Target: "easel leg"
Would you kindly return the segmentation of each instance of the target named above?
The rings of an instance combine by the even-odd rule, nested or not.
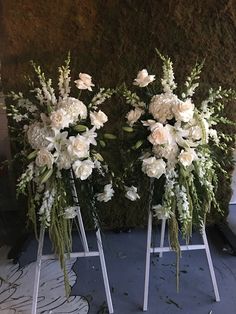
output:
[[[82,239],[82,244],[85,252],[89,252],[88,244],[86,235],[83,222],[80,209],[78,209],[77,214],[79,225],[80,230]]]
[[[149,283],[150,265],[150,257],[151,251],[150,253],[151,247],[151,243],[152,225],[152,213],[153,212],[149,211],[148,223],[147,238],[147,244],[146,257],[145,276],[144,292],[144,296],[143,311],[147,311],[148,297]]]
[[[44,239],[45,229],[42,225],[40,229],[40,234],[38,248],[36,264],[35,277],[34,282],[33,295],[32,310],[31,314],[36,314],[37,308],[37,303],[39,287],[40,278],[41,266],[42,258],[42,254]]]
[[[160,248],[163,248],[164,244],[165,232],[166,223],[166,219],[162,219],[161,228],[161,235],[160,244]],[[163,252],[160,252],[159,255],[159,257],[162,257],[163,256]]]
[[[99,228],[96,232],[97,242],[99,253],[100,260],[101,264],[103,278],[104,282],[105,290],[107,301],[109,312],[110,314],[114,313],[113,307],[110,290],[108,278],[106,266],[105,260],[102,243],[100,230]]]
[[[217,283],[214,270],[211,256],[210,252],[207,238],[206,233],[204,228],[202,231],[203,242],[204,242],[206,254],[209,267],[211,277],[214,291],[216,303],[220,301],[220,298]]]

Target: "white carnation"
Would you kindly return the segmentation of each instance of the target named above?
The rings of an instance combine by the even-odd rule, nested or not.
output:
[[[148,175],[146,176],[153,177],[154,177],[158,179],[166,172],[166,164],[163,159],[157,159],[154,157],[150,157],[146,159],[143,159],[142,167],[142,171]]]
[[[177,104],[179,100],[177,96],[175,94],[171,93],[164,93],[162,94],[153,96],[151,100],[151,102],[149,106],[149,111],[153,116],[155,119],[162,123],[166,122],[166,120],[169,120],[173,118],[173,116],[172,107],[176,105]]]
[[[72,97],[68,97],[68,98],[63,99],[59,102],[58,107],[64,110],[70,117],[73,122],[73,123],[77,122],[79,117],[81,118],[79,119],[86,119],[87,115],[87,108],[84,103],[77,99]]]
[[[102,193],[98,193],[97,192],[96,197],[99,202],[107,202],[113,197],[114,193],[114,191],[112,187],[112,184],[108,184],[104,186],[104,190]]]
[[[78,178],[82,180],[86,180],[92,173],[94,167],[94,163],[91,160],[87,159],[87,160],[80,161],[82,160],[76,160],[73,164],[72,166],[75,174],[76,178]]]
[[[144,112],[144,110],[141,110],[143,109],[137,107],[133,110],[129,111],[126,116],[128,124],[132,127],[134,123],[138,121],[138,120]]]
[[[135,78],[133,84],[138,86],[141,87],[146,87],[147,85],[155,80],[155,75],[149,75],[146,69],[142,69],[144,70],[139,71],[136,80]]]
[[[140,199],[140,197],[138,193],[137,192],[137,187],[133,186],[130,187],[126,186],[125,187],[126,192],[125,196],[126,198],[132,201],[134,201],[138,199]]]
[[[99,110],[98,112],[90,112],[90,116],[91,124],[97,128],[95,129],[101,129],[99,128],[103,127],[104,123],[108,121],[108,117],[107,116],[103,111]]]

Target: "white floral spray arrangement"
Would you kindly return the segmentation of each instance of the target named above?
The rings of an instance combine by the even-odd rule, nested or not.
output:
[[[65,270],[64,253],[70,253],[72,242],[72,226],[77,213],[79,204],[75,204],[71,182],[78,188],[86,182],[90,189],[88,200],[89,205],[95,212],[95,201],[108,202],[114,194],[111,177],[108,167],[99,151],[104,147],[106,134],[102,134],[101,130],[108,119],[107,115],[101,110],[101,105],[112,96],[114,90],[101,88],[96,94],[92,93],[95,86],[90,75],[83,73],[79,73],[79,78],[74,81],[73,89],[78,96],[71,96],[70,55],[64,63],[59,69],[58,92],[54,90],[51,79],[47,79],[39,66],[32,63],[40,84],[37,88],[32,81],[28,98],[21,93],[11,93],[7,112],[12,125],[12,133],[18,143],[21,147],[21,151],[18,157],[25,168],[18,181],[17,188],[17,194],[25,194],[28,199],[28,216],[37,230],[38,220],[49,232],[55,253],[59,256],[62,266]],[[82,101],[82,94],[85,94],[86,101]],[[102,183],[104,187],[104,192],[100,192]],[[96,187],[98,176],[100,184]]]
[[[157,52],[163,63],[163,77],[158,84],[155,74],[150,75],[146,69],[140,71],[133,83],[137,87],[137,92],[131,91],[124,85],[120,86],[119,91],[127,104],[131,107],[126,116],[126,124],[122,130],[127,133],[126,139],[130,144],[126,146],[131,155],[135,157],[130,163],[130,169],[127,165],[126,172],[131,174],[134,169],[135,173],[137,164],[143,173],[154,183],[150,185],[149,193],[153,194],[155,183],[156,187],[153,197],[152,208],[154,215],[159,219],[167,219],[169,226],[170,243],[173,249],[179,252],[178,234],[180,229],[183,236],[188,242],[192,232],[193,225],[202,228],[205,223],[206,215],[212,207],[220,211],[216,196],[218,185],[217,171],[223,171],[227,175],[214,155],[214,149],[225,151],[227,147],[224,141],[233,141],[232,137],[216,130],[219,123],[233,124],[228,119],[222,116],[224,105],[228,101],[236,98],[233,89],[225,90],[220,87],[216,90],[210,89],[207,98],[200,102],[195,100],[195,92],[198,86],[203,63],[195,65],[185,83],[182,92],[178,93],[172,63],[170,59]],[[155,205],[155,194],[157,194],[158,201]],[[139,192],[135,187],[135,193]],[[131,197],[132,200],[139,199]]]

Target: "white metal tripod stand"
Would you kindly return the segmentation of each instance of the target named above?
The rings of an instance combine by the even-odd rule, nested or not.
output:
[[[173,250],[169,247],[164,247],[164,241],[166,221],[165,219],[162,219],[161,232],[160,247],[151,247],[152,229],[152,223],[153,213],[149,209],[147,236],[147,241],[146,260],[145,275],[144,294],[143,311],[147,311],[148,305],[149,278],[150,270],[150,257],[152,253],[158,253],[161,258],[164,252],[169,252]],[[193,245],[181,245],[180,247],[181,251],[190,250],[205,250],[207,258],[210,273],[214,291],[216,301],[219,302],[220,298],[216,279],[209,247],[205,230],[205,228],[203,228],[201,233],[203,241],[203,244]]]
[[[74,252],[70,253],[71,258],[84,257],[92,257],[99,256],[100,260],[104,284],[109,313],[111,314],[114,312],[113,307],[110,290],[107,272],[105,260],[102,243],[101,234],[100,230],[95,220],[95,227],[97,228],[96,233],[96,237],[97,241],[98,251],[90,251],[89,249],[86,235],[83,222],[79,205],[77,192],[75,186],[75,184],[72,171],[71,172],[71,183],[72,193],[74,201],[77,206],[77,217],[79,225],[79,229],[81,234],[81,239],[83,247],[83,252]],[[33,297],[32,308],[31,314],[37,314],[37,301],[38,297],[41,266],[42,260],[52,259],[56,258],[54,254],[44,255],[42,254],[45,231],[45,228],[42,226],[40,230],[39,242],[37,255],[35,276],[34,283]]]

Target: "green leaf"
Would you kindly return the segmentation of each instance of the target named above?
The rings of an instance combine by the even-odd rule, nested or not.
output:
[[[103,149],[106,145],[105,141],[101,140],[99,140],[99,142],[102,148],[103,146]]]
[[[36,157],[37,153],[36,149],[35,151],[31,152],[27,157],[28,160],[34,159]]]
[[[75,130],[79,132],[83,132],[86,131],[87,127],[85,125],[79,124],[80,125],[76,125],[72,128]]]
[[[134,146],[136,150],[137,149],[141,147],[144,142],[144,140],[140,140],[139,141],[138,140]]]
[[[104,138],[111,140],[113,140],[118,139],[116,138],[118,137],[113,134],[109,133],[105,133],[104,136]]]
[[[122,127],[122,129],[126,132],[130,133],[134,132],[134,129],[131,127]]]
[[[50,169],[49,169],[42,175],[41,180],[41,184],[45,183],[51,176],[53,172],[53,168],[52,168]]]

